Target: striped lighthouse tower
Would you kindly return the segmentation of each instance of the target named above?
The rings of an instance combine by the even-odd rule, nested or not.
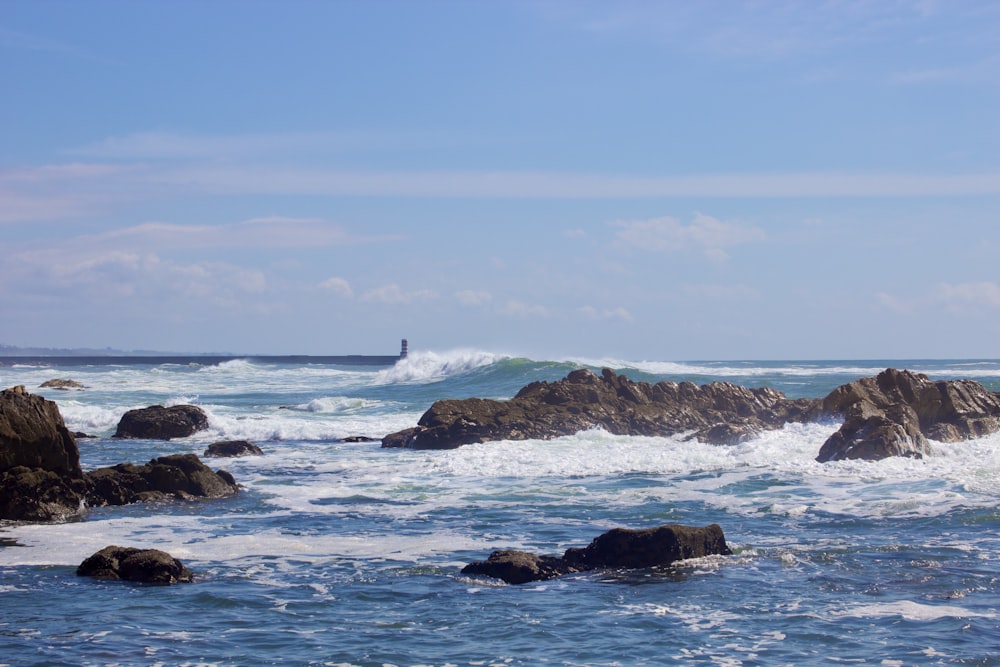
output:
[[[404,338],[401,342],[400,359],[405,359],[408,354],[408,341]]]

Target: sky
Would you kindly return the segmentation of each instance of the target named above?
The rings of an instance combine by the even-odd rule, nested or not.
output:
[[[877,0],[600,2],[547,0],[113,1],[0,0],[0,344],[248,354],[394,354],[405,336],[412,350],[474,349],[539,359],[598,358],[642,360],[999,358],[1000,334],[1000,4],[990,1]]]

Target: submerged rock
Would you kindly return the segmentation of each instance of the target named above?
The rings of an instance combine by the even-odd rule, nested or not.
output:
[[[121,580],[160,584],[170,584],[193,581],[192,572],[178,560],[166,552],[154,549],[143,549],[110,545],[84,560],[77,569],[77,575],[109,580]]]
[[[569,573],[612,568],[642,568],[666,566],[681,560],[712,555],[728,555],[732,553],[727,544],[721,527],[716,524],[703,527],[692,527],[673,524],[640,530],[617,528],[598,536],[586,548],[569,548],[562,557],[540,556],[527,552],[512,550],[495,551],[484,561],[471,563],[463,568],[462,573],[498,578],[512,585],[553,578]]]
[[[74,380],[55,378],[44,382],[39,386],[42,388],[52,388],[61,390],[78,389],[85,389],[84,385]]]
[[[212,443],[205,449],[204,456],[217,457],[228,457],[259,456],[263,454],[262,448],[251,442],[246,440],[231,440]]]
[[[117,427],[114,438],[134,438],[167,440],[189,436],[197,432],[208,428],[208,417],[201,408],[191,405],[177,405],[169,408],[159,405],[130,410],[123,415]]]

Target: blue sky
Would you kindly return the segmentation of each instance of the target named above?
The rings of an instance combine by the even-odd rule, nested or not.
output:
[[[472,348],[541,358],[612,357],[636,360],[1000,357],[1000,4],[974,1],[644,2],[497,1],[175,2],[0,0],[0,342],[12,345],[291,354],[394,353],[402,336],[416,349]]]

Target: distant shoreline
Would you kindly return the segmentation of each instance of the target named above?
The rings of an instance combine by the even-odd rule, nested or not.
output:
[[[169,364],[188,365],[192,364],[205,365],[216,365],[230,361],[241,360],[263,363],[352,365],[369,366],[391,366],[404,357],[400,355],[191,355],[0,355],[0,367],[17,365],[62,366],[119,365],[156,365]]]

